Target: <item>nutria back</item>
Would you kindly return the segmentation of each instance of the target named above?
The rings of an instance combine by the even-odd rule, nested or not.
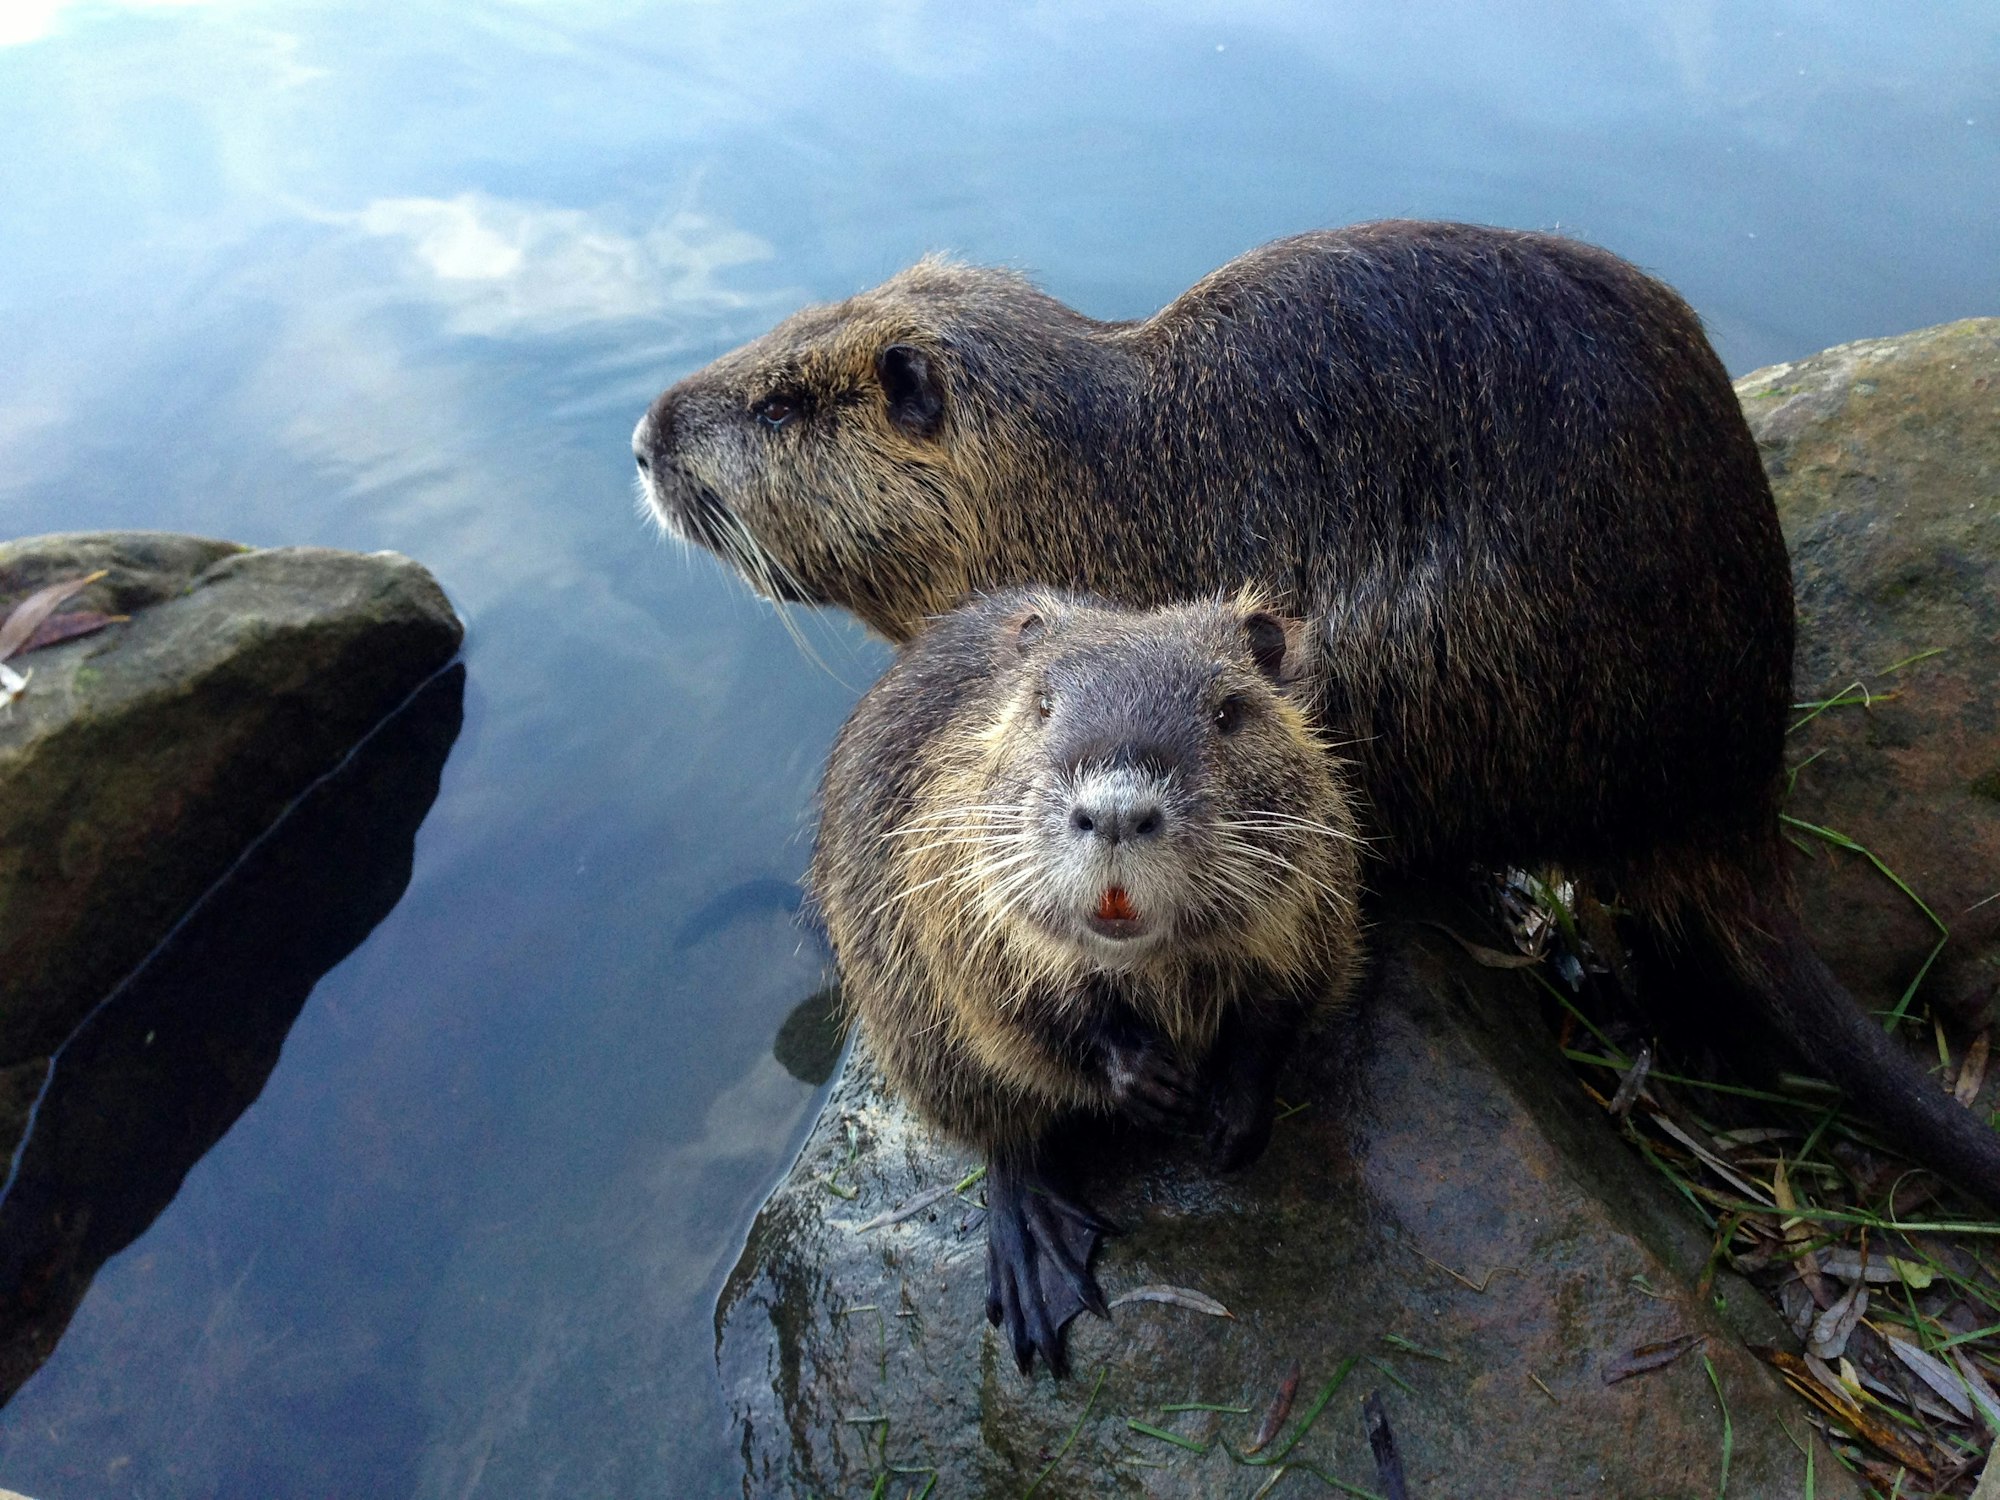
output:
[[[1768,868],[1791,654],[1789,573],[1769,489],[1729,384],[1694,315],[1672,290],[1604,251],[1549,235],[1394,221],[1282,240],[1229,263],[1146,321],[1104,324],[1079,315],[1012,274],[928,261],[847,302],[807,311],[664,393],[635,436],[650,498],[665,522],[732,558],[775,596],[844,604],[899,642],[969,591],[1038,580],[1149,606],[1252,583],[1323,628],[1334,690],[1314,706],[1331,731],[1351,741],[1382,852],[1406,864],[1542,859],[1610,877],[1645,902],[1708,908],[1713,857]]]
[[[1860,1012],[1812,952],[1792,910],[1776,819],[1794,629],[1789,571],[1774,503],[1733,391],[1693,312],[1669,288],[1606,252],[1551,236],[1447,224],[1388,222],[1276,242],[1223,267],[1150,319],[1119,325],[1084,318],[1010,274],[927,262],[846,303],[805,313],[664,393],[634,435],[647,493],[663,522],[725,554],[773,596],[841,603],[899,642],[970,590],[1040,580],[1144,605],[1252,583],[1315,624],[1326,665],[1316,713],[1355,759],[1377,853],[1404,866],[1555,862],[1636,912],[1666,949],[1712,950],[1797,1049],[1943,1171],[2000,1205],[2000,1137],[1954,1104]]]

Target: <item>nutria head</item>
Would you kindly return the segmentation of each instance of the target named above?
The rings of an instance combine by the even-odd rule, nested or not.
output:
[[[979,582],[981,555],[995,545],[993,493],[1015,475],[1058,475],[1075,457],[1062,396],[1096,361],[1087,334],[1095,325],[1010,272],[926,259],[874,289],[840,303],[807,309],[666,390],[640,422],[633,439],[643,498],[667,530],[717,553],[773,600],[845,605],[894,641],[908,640],[927,616],[947,610]]]
[[[1001,933],[1016,955],[1052,976],[1143,968],[1155,962],[1259,960],[1278,973],[1301,972],[1318,956],[1318,907],[1352,899],[1356,881],[1354,834],[1333,762],[1288,693],[1309,668],[1306,630],[1244,597],[1140,613],[1083,604],[1070,597],[1037,591],[1014,594],[994,638],[995,687],[971,744],[930,781],[909,825],[928,834],[911,853],[910,885],[944,876],[952,889],[938,907],[977,933]]]

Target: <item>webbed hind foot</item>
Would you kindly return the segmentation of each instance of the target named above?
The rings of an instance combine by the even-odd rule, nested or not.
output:
[[[986,1178],[988,1214],[988,1322],[1005,1330],[1021,1373],[1030,1373],[1037,1351],[1056,1378],[1069,1373],[1063,1337],[1066,1324],[1084,1309],[1107,1317],[1106,1301],[1089,1265],[1101,1237],[1116,1230],[1092,1210],[1058,1191],[1038,1164],[994,1156]]]

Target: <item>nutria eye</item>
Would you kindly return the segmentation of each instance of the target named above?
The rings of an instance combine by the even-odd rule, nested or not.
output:
[[[758,419],[772,428],[782,427],[796,415],[799,405],[795,397],[777,392],[753,404],[751,410]]]
[[[1053,707],[1050,695],[1045,692],[1038,695],[1036,702],[1036,706],[1039,716],[1045,719],[1052,715]]]
[[[1236,695],[1223,700],[1217,707],[1214,714],[1214,722],[1219,732],[1225,735],[1233,734],[1239,729],[1245,716],[1246,708],[1244,700]]]

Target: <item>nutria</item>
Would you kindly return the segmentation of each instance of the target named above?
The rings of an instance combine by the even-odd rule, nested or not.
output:
[[[989,1320],[1004,1324],[1023,1372],[1037,1351],[1061,1375],[1063,1324],[1080,1307],[1105,1312],[1088,1260],[1102,1222],[1067,1192],[1055,1134],[1069,1122],[1117,1115],[1157,1127],[1200,1107],[1215,1163],[1232,1169],[1259,1154],[1271,1130],[1276,1069],[1311,1010],[1345,996],[1358,955],[1356,842],[1337,763],[1285,690],[1305,669],[1304,630],[1241,598],[1138,613],[1055,592],[1014,590],[978,599],[935,623],[903,652],[842,729],[826,771],[810,889],[837,956],[845,999],[890,1081],[933,1125],[987,1154]]]
[[[1711,955],[1801,1054],[1961,1185],[2000,1206],[2000,1138],[1952,1101],[1863,1013],[1816,957],[1797,920],[1777,819],[1793,645],[1790,572],[1770,490],[1729,382],[1695,315],[1671,289],[1607,252],[1556,237],[1461,225],[1389,222],[1277,241],[1219,269],[1151,318],[1117,324],[1085,318],[1011,273],[928,260],[845,303],[805,311],[666,391],[634,434],[646,491],[665,524],[719,552],[774,597],[844,604],[895,642],[969,591],[1037,581],[1149,606],[1254,582],[1280,610],[1312,619],[1328,663],[1315,717],[1354,747],[1359,792],[1382,857],[1402,868],[1555,863],[1640,916],[1656,947],[1694,964]]]

